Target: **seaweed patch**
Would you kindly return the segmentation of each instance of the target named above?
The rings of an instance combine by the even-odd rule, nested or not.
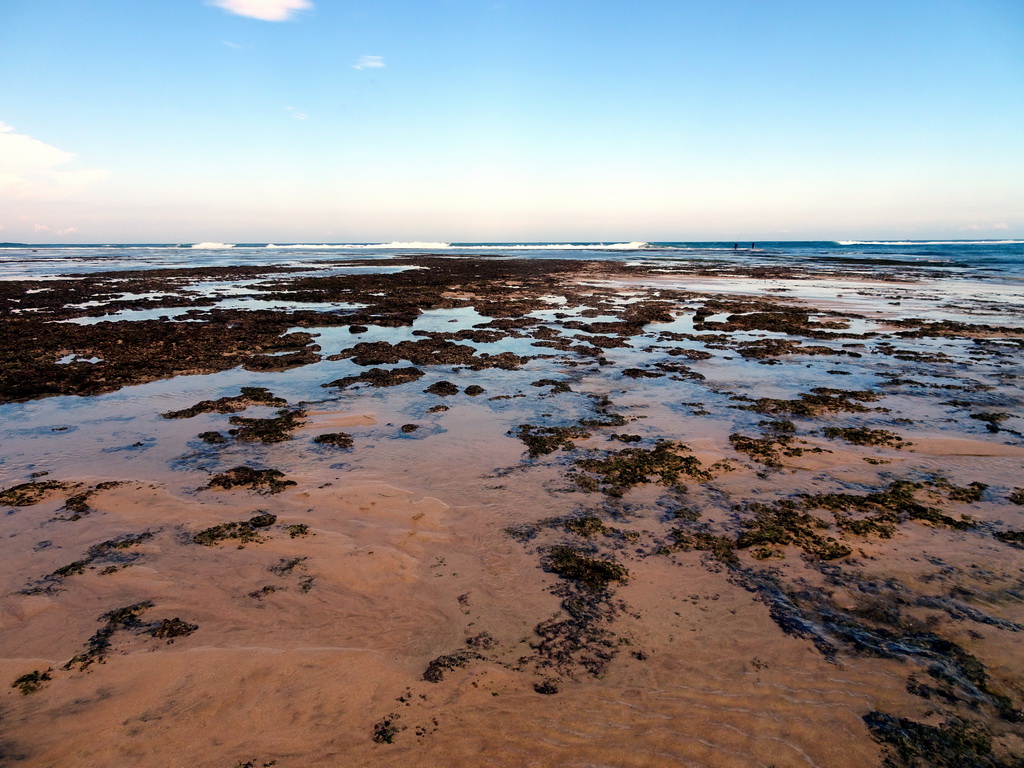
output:
[[[34,585],[22,591],[27,594],[50,593],[57,591],[64,580],[71,576],[84,573],[87,568],[92,568],[100,565],[105,566],[101,572],[102,576],[113,573],[135,563],[143,555],[128,550],[153,538],[154,533],[149,530],[136,534],[129,533],[91,546],[82,558],[56,569]]]
[[[873,429],[861,427],[857,428],[852,427],[846,428],[827,427],[822,432],[828,439],[841,439],[854,445],[863,446],[870,446],[879,445],[900,448],[908,445],[900,435],[891,431],[880,429]]]
[[[101,615],[98,620],[106,623],[86,643],[84,650],[73,657],[62,667],[67,671],[77,666],[80,671],[86,671],[94,664],[101,664],[105,662],[112,648],[112,639],[116,633],[123,631],[149,635],[172,642],[177,638],[186,636],[197,630],[199,626],[182,621],[177,618],[144,623],[139,617],[146,611],[154,607],[154,602],[146,600],[109,611]]]
[[[340,432],[336,433],[327,433],[316,436],[312,441],[319,445],[325,445],[341,449],[352,449],[354,442],[352,437],[349,433]]]
[[[28,695],[39,690],[52,680],[52,667],[45,670],[34,670],[19,677],[12,683],[11,687],[19,689],[23,695]]]
[[[592,434],[582,427],[574,425],[570,426],[540,426],[528,424],[521,424],[515,434],[527,447],[530,458],[535,458],[552,453],[558,450],[572,451],[575,447],[575,441],[589,438]]]
[[[388,369],[375,368],[361,372],[357,375],[339,378],[321,386],[345,389],[356,384],[364,384],[376,388],[392,387],[415,381],[424,376],[425,372],[415,367]]]
[[[598,490],[612,497],[621,497],[630,488],[652,482],[663,485],[681,487],[682,479],[687,477],[697,480],[708,480],[712,476],[695,456],[682,454],[689,450],[684,444],[669,440],[658,440],[652,448],[626,448],[618,451],[592,452],[589,456],[575,460],[574,465],[578,471],[569,475],[583,490]]]
[[[205,400],[185,409],[166,412],[160,415],[165,419],[175,419],[190,418],[205,413],[218,413],[222,414],[235,413],[246,409],[251,406],[267,406],[282,407],[287,405],[286,401],[276,396],[266,388],[258,387],[242,387],[239,395],[222,397],[216,400]]]
[[[755,502],[747,504],[741,511],[754,514],[741,522],[742,531],[736,541],[736,547],[740,549],[757,548],[753,555],[761,560],[774,555],[780,547],[795,545],[808,554],[827,560],[845,557],[852,552],[852,548],[830,536],[823,535],[819,532],[829,527],[825,521],[798,509],[796,501],[783,500],[771,505]]]
[[[231,489],[237,487],[248,487],[260,493],[273,494],[281,492],[289,486],[297,485],[295,481],[283,479],[286,475],[278,469],[256,469],[245,465],[241,465],[214,476],[208,482],[206,488],[216,488]]]
[[[31,506],[39,503],[54,493],[75,488],[79,485],[55,480],[48,480],[40,482],[32,481],[7,488],[0,492],[0,504],[15,507]]]
[[[276,516],[261,511],[245,521],[234,521],[210,527],[196,533],[191,537],[194,543],[209,547],[226,540],[237,541],[238,548],[243,548],[246,543],[258,543],[264,541],[262,533],[276,522]]]
[[[238,440],[245,442],[261,442],[265,444],[280,442],[292,439],[292,433],[302,425],[306,413],[302,408],[280,409],[273,418],[253,418],[237,416],[231,416],[228,422],[236,427],[227,431]]]
[[[1008,755],[1003,759],[994,753],[991,732],[983,726],[955,717],[948,718],[936,726],[876,711],[871,711],[862,718],[874,738],[887,747],[886,768],[914,768],[927,766],[933,768],[1019,768],[1024,764],[1020,759]]]
[[[592,592],[606,591],[611,583],[625,581],[629,576],[628,570],[619,563],[611,559],[599,558],[573,547],[566,545],[556,545],[549,549],[543,562],[544,569],[562,578],[576,583]]]

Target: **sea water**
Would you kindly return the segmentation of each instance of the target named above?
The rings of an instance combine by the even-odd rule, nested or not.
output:
[[[116,270],[278,265],[291,267],[330,268],[345,271],[381,271],[385,265],[350,264],[341,266],[334,263],[347,259],[384,260],[406,255],[483,255],[513,258],[604,259],[636,263],[699,264],[735,263],[740,266],[806,269],[820,273],[845,275],[891,273],[911,277],[979,280],[1016,283],[1024,279],[1024,240],[896,241],[637,242],[505,242],[483,243],[411,242],[366,243],[238,243],[39,245],[0,243],[0,279],[35,279]]]

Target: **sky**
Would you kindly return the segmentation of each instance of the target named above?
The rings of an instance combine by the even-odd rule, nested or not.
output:
[[[653,241],[871,239],[1016,239],[1024,237],[1024,2],[1017,0],[87,0],[0,0],[0,241],[37,243]]]

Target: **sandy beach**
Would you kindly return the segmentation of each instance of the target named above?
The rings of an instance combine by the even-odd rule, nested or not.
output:
[[[393,260],[380,272],[286,266],[154,270],[0,282],[3,440],[0,452],[0,681],[0,764],[16,766],[185,766],[203,768],[339,766],[1020,766],[1024,747],[1024,416],[1021,393],[1024,327],[1019,300],[904,276],[815,274],[789,269],[692,269],[607,262],[419,256]]]

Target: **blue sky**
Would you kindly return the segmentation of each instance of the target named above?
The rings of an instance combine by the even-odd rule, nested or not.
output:
[[[1024,3],[1016,0],[103,0],[0,0],[0,242],[308,242],[783,239],[1024,238]]]

